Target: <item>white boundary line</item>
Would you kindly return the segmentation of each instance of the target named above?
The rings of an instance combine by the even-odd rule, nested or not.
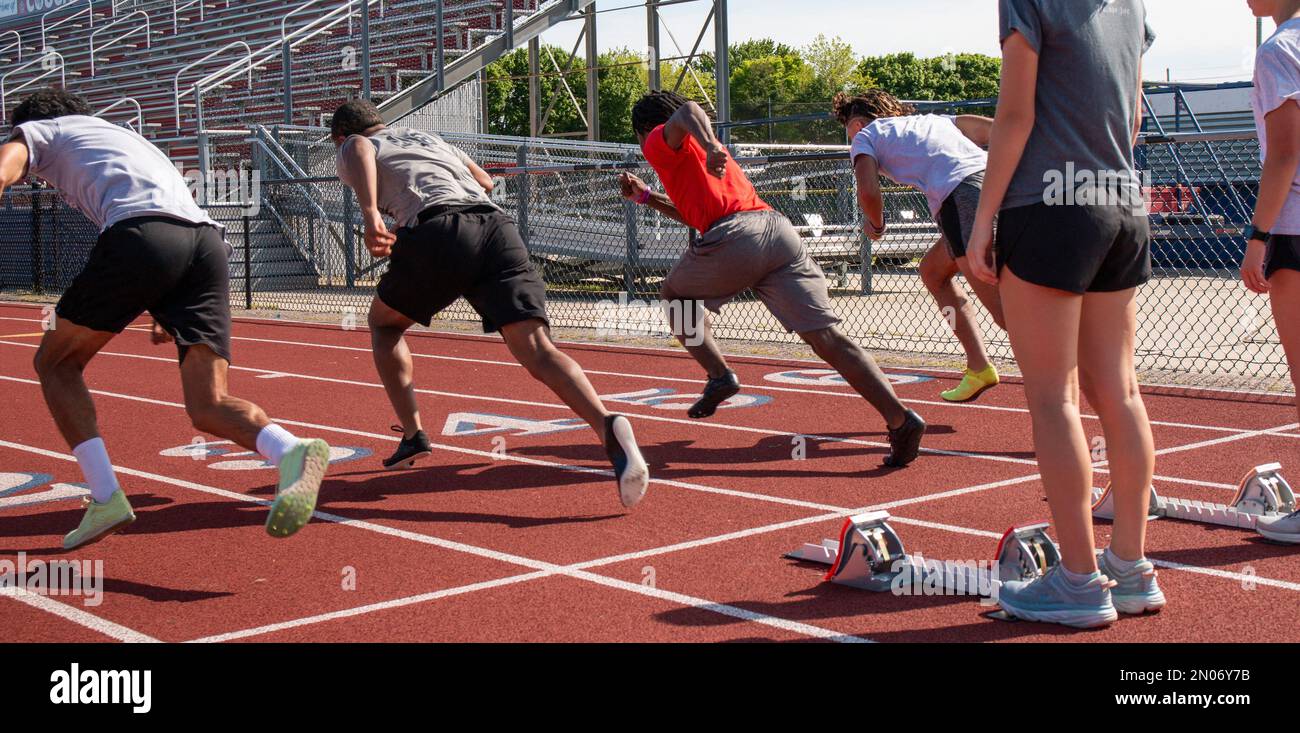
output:
[[[370,353],[371,349],[363,347],[239,336],[232,336],[232,340],[276,345]],[[943,401],[903,398],[903,402],[914,404],[947,408],[969,409],[1027,414],[1029,409],[976,403],[952,403]],[[861,400],[861,396],[853,392],[777,386],[760,383],[744,384],[744,389],[839,397]],[[586,374],[662,382],[700,384],[701,379],[649,375],[588,369],[584,368]],[[412,357],[426,359],[522,368],[517,362],[417,353],[413,351]],[[1154,420],[1150,424],[1163,427],[1222,432],[1244,432],[1250,429]],[[435,337],[468,336],[478,339],[500,340],[495,336],[436,331],[421,331]],[[324,324],[276,319],[236,319],[319,326]],[[621,347],[583,342],[560,342],[555,343],[589,346],[618,351]],[[1274,393],[1225,390],[1218,390],[1226,394],[1274,395]],[[827,366],[824,362],[808,360],[784,360],[794,363]],[[40,323],[41,319],[24,319],[0,316],[0,320],[13,320]],[[1081,412],[1081,419],[1099,420],[1099,416]],[[32,346],[15,342],[0,342],[10,345]],[[132,327],[127,330],[146,332],[144,328]],[[120,356],[138,356],[133,354],[115,353]],[[681,353],[664,348],[665,353]],[[359,326],[357,332],[369,331]],[[897,367],[886,371],[900,371]]]
[[[419,533],[346,517],[318,510],[312,514],[317,519],[425,544],[501,562],[530,568],[538,572],[528,574],[529,578],[560,575],[712,612],[812,637],[835,641],[860,642],[869,640],[815,626],[704,599],[598,575],[548,562]],[[114,466],[119,473],[243,502],[267,506],[270,502],[243,494],[180,479],[122,466]],[[76,458],[60,453],[0,439],[0,446],[74,463]]]
[[[929,496],[915,497],[877,505],[861,510],[854,510],[826,505],[818,505],[833,510],[825,515],[799,519],[703,539],[676,544],[665,548],[658,548],[590,561],[572,566],[560,566],[492,550],[362,521],[318,511],[315,516],[324,520],[373,531],[383,534],[418,541],[456,551],[465,552],[501,561],[530,567],[549,575],[565,575],[670,601],[716,612],[721,614],[822,638],[831,638],[835,640],[861,640],[856,637],[852,639],[842,639],[840,634],[816,627],[800,630],[804,625],[793,627],[782,625],[787,620],[764,621],[764,615],[724,604],[717,604],[701,599],[639,585],[584,572],[581,568],[596,567],[632,559],[688,549],[806,524],[822,522],[873,509],[886,509],[932,501],[936,499],[1036,480],[1038,475],[1033,475],[960,489],[956,489]],[[268,501],[241,494],[182,480],[127,468],[119,467],[119,472],[214,494],[244,502],[268,505]],[[398,442],[394,436],[304,422],[284,420],[284,424],[293,425],[362,436],[389,442]],[[182,404],[129,395],[92,390],[96,394],[182,409]],[[0,445],[69,461],[75,460],[62,454],[0,440]],[[597,472],[591,469],[507,455],[503,458],[529,463],[585,472]],[[1210,572],[1190,566],[1167,563],[1163,566],[1195,572],[1203,570],[1209,575],[1240,580],[1243,576],[1220,571]],[[491,458],[495,455],[489,452],[434,444],[437,448]],[[953,527],[952,531],[983,536],[995,536],[997,533],[930,523],[939,528]],[[1,380],[37,385],[36,381],[0,375]],[[1245,436],[1229,436],[1204,442],[1215,444],[1241,439]],[[1287,581],[1276,580],[1268,584],[1288,589]],[[1175,450],[1188,450],[1191,446],[1178,446]],[[1262,582],[1258,577],[1250,576],[1254,582]],[[906,523],[907,519],[900,519],[900,523]],[[526,575],[542,577],[536,573]],[[815,628],[816,633],[807,633]],[[819,634],[833,634],[828,637]],[[690,599],[689,603],[682,599]]]
[[[628,415],[645,420],[772,436],[799,437],[822,442],[840,443],[887,449],[889,444],[881,442],[742,426],[716,421],[707,422],[627,411]],[[1224,429],[1232,432],[1230,436],[1203,441],[1172,449],[1157,450],[1156,455],[1191,449],[1265,435],[1288,435],[1282,431],[1300,427],[1300,422],[1264,430]],[[566,405],[560,404],[415,388],[415,393],[435,396],[570,411]],[[383,389],[381,384],[377,383],[231,365],[229,369],[280,378],[289,377],[335,384]],[[1037,467],[1037,460],[922,447],[921,452],[927,454],[967,458]],[[132,353],[101,351],[100,355],[159,362],[173,363],[174,359]],[[1235,485],[1186,479],[1187,484],[1235,490]],[[35,349],[37,345],[0,340],[0,345]],[[1109,473],[1104,461],[1094,463],[1094,472]],[[1158,480],[1174,483],[1185,482],[1178,477],[1154,476]],[[724,494],[732,490],[715,489]],[[158,402],[162,404],[173,405],[177,403]],[[809,508],[825,508],[815,505]]]
[[[24,589],[15,587],[0,588],[0,597],[6,597],[61,618],[119,641],[134,643],[142,643],[158,642],[159,640],[119,624],[112,622],[73,606],[61,603],[44,595],[32,593]]]
[[[556,345],[565,346],[588,347],[607,351],[644,352],[682,356],[683,352],[678,348],[575,340],[555,340]],[[1206,392],[1229,395],[1246,395],[1276,397],[1296,396],[1294,392],[1276,392],[1218,387],[1207,387],[1151,382],[1144,382],[1139,386],[1176,390]],[[250,322],[269,325],[309,326],[319,328],[329,328],[330,324],[322,321],[310,321],[291,318],[275,318],[243,315],[232,318],[232,322]],[[825,365],[821,360],[790,357],[774,357],[751,354],[722,352],[724,357],[730,360],[749,360],[775,363]],[[416,325],[414,333],[435,337],[447,337],[497,341],[500,337],[495,334],[479,334],[471,332],[428,328]],[[919,366],[888,367],[890,370],[939,374],[955,378],[960,372],[953,370]],[[0,305],[33,309],[38,309],[51,304],[25,301],[0,301]],[[1,320],[33,321],[38,323],[40,319],[24,319],[13,317],[0,317]],[[369,332],[368,325],[359,323],[355,331]],[[981,407],[978,405],[965,405],[969,407]],[[1096,418],[1091,415],[1084,415],[1088,418]],[[947,405],[951,403],[935,403]]]

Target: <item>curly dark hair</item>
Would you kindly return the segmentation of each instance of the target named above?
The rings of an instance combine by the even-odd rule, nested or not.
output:
[[[651,92],[643,96],[634,106],[632,112],[632,127],[635,132],[646,136],[657,127],[667,122],[678,109],[690,101],[676,92],[659,90]]]
[[[851,95],[842,91],[836,94],[832,103],[832,114],[844,126],[853,118],[862,117],[872,121],[880,118],[910,115],[916,112],[915,107],[903,103],[889,93],[881,89],[871,89],[859,95]]]
[[[383,118],[377,107],[370,101],[362,99],[355,99],[342,104],[333,114],[330,125],[332,135],[345,137],[351,135],[358,134],[375,125],[384,124]]]
[[[93,115],[93,112],[86,100],[80,96],[59,88],[49,87],[28,95],[12,112],[11,119],[14,126],[30,121],[50,119],[71,115]]]

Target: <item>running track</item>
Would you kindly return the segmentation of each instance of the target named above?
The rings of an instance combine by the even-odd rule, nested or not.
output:
[[[882,421],[844,385],[771,381],[770,375],[818,368],[816,364],[759,358],[734,360],[751,405],[723,409],[710,421],[690,421],[684,412],[700,384],[698,369],[682,352],[565,344],[604,396],[624,395],[612,405],[630,415],[655,479],[646,500],[631,513],[622,510],[597,441],[543,386],[532,381],[495,338],[428,333],[412,337],[424,425],[437,445],[433,459],[402,473],[377,470],[398,439],[369,357],[368,334],[324,326],[244,320],[236,322],[231,392],[257,402],[297,434],[322,437],[339,449],[313,523],[289,540],[273,540],[262,528],[276,474],[223,445],[207,450],[184,415],[172,346],[153,347],[141,323],[113,342],[86,372],[109,448],[139,518],[127,531],[65,557],[57,546],[82,513],[76,495],[47,501],[52,485],[82,480],[43,405],[31,362],[41,329],[39,307],[0,305],[0,480],[0,560],[103,560],[103,604],[8,591],[0,599],[2,641],[849,641],[1300,641],[1294,610],[1300,602],[1300,550],[1266,543],[1251,532],[1164,520],[1151,523],[1148,544],[1171,604],[1164,612],[1084,634],[1036,624],[987,621],[979,602],[967,597],[907,598],[822,584],[820,567],[781,558],[800,543],[834,536],[843,516],[869,508],[888,508],[910,552],[946,559],[987,559],[1005,527],[1047,517],[1019,385],[1006,383],[972,406],[943,405],[936,395],[954,382],[947,374],[900,375],[899,391],[933,425],[925,454],[905,471],[877,468],[886,450]],[[1157,488],[1165,495],[1226,502],[1246,468],[1300,453],[1292,403],[1267,396],[1162,389],[1146,395],[1157,441]],[[1098,523],[1099,542],[1105,542],[1110,525]],[[1096,419],[1086,421],[1090,435],[1101,435]],[[21,489],[13,473],[33,478]]]

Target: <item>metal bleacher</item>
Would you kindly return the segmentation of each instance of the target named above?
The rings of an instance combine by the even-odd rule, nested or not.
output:
[[[436,74],[435,3],[424,0],[311,0],[292,3],[274,0],[72,0],[49,11],[0,22],[0,94],[10,110],[22,93],[47,84],[61,84],[86,97],[97,111],[112,108],[105,116],[141,130],[181,165],[198,164],[198,131],[248,128],[254,124],[316,124],[340,102],[361,95],[364,76],[361,66],[362,6],[368,11],[371,97],[379,103]],[[503,27],[509,17],[517,26],[560,3],[531,0],[445,0],[443,54],[449,63],[508,33]],[[284,105],[286,82],[291,92],[291,105]]]
[[[0,19],[0,129],[8,126],[7,116],[23,95],[47,85],[60,85],[85,97],[100,116],[136,129],[159,146],[188,177],[193,172],[210,187],[213,175],[256,171],[272,178],[294,178],[308,173],[266,133],[266,128],[316,130],[337,104],[365,93],[381,107],[390,101],[407,113],[562,19],[582,10],[591,0],[126,0],[68,0],[47,11]],[[242,234],[240,198],[220,197],[207,201],[217,215],[232,216],[228,237],[236,249],[231,269],[259,291],[311,287],[337,280],[336,268],[322,263],[322,246],[345,249],[350,220],[327,200],[283,195],[302,187],[286,187],[256,197],[261,212]]]

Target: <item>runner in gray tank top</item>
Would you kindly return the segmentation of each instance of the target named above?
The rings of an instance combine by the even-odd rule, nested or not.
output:
[[[533,265],[516,224],[489,198],[494,186],[491,177],[462,151],[433,133],[404,128],[387,129],[377,108],[368,101],[355,100],[342,105],[333,116],[330,134],[338,149],[337,165],[340,179],[355,191],[364,218],[366,247],[375,258],[389,258],[369,314],[375,364],[400,423],[403,440],[384,466],[391,469],[407,468],[433,452],[422,425],[413,385],[413,362],[403,334],[417,322],[429,327],[432,317],[463,296],[483,318],[485,332],[499,331],[514,357],[588,423],[600,439],[613,466],[621,502],[629,509],[645,497],[650,475],[627,418],[607,411],[579,365],[552,344],[545,304],[545,285]],[[382,216],[387,215],[397,223],[397,232],[390,232]]]

